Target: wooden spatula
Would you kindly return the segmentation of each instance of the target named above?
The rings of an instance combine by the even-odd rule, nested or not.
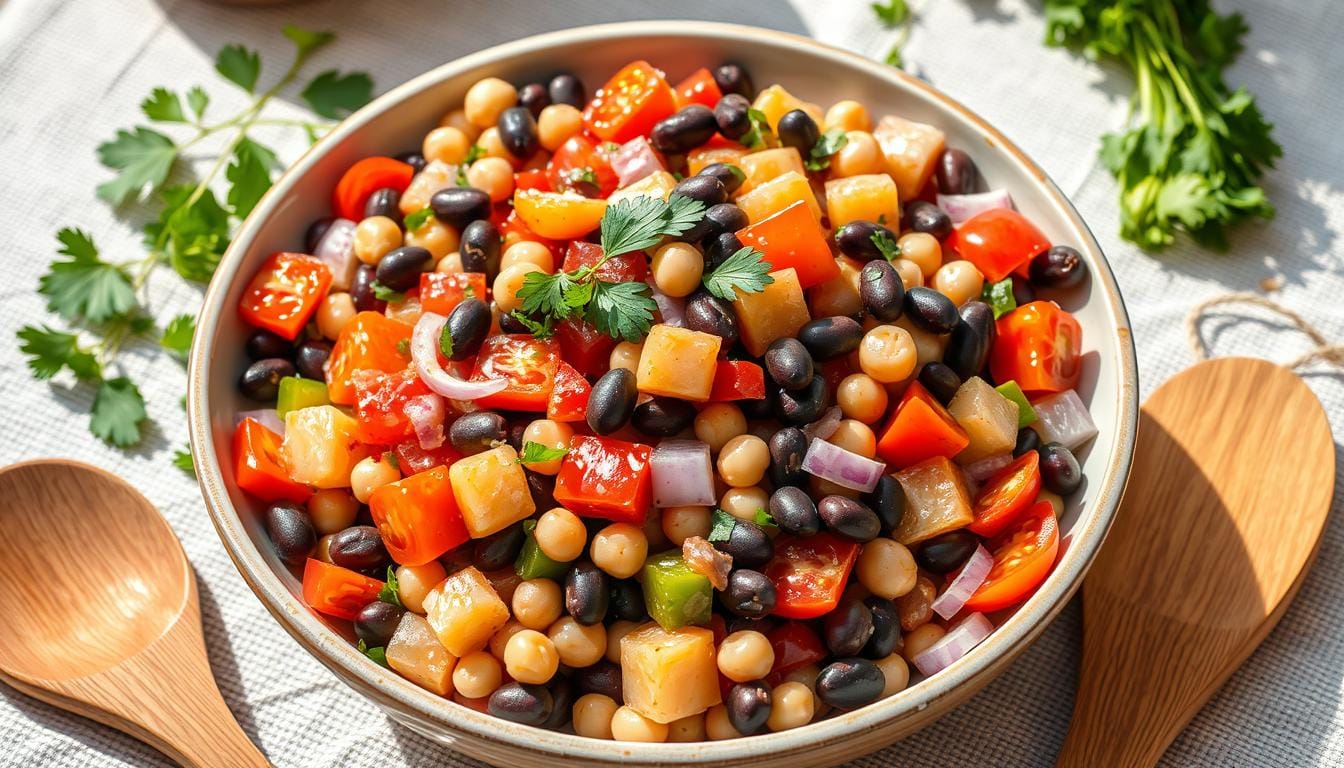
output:
[[[1057,764],[1063,768],[1129,768],[1154,765],[1175,736],[1273,628],[1296,593],[1316,551],[1332,500],[1335,468],[1334,446],[1324,410],[1309,388],[1287,369],[1255,359],[1223,358],[1199,364],[1164,383],[1142,406],[1133,470],[1116,521],[1083,586],[1083,658],[1072,724]]]

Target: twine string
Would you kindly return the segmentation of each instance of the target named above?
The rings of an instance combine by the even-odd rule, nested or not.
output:
[[[1276,302],[1254,293],[1230,293],[1208,299],[1192,308],[1186,319],[1186,329],[1189,343],[1197,363],[1208,358],[1208,350],[1200,331],[1200,324],[1210,309],[1219,306],[1231,304],[1244,304],[1257,306],[1274,313],[1287,320],[1301,332],[1312,340],[1314,348],[1285,364],[1292,370],[1301,370],[1319,361],[1344,367],[1344,344],[1334,344],[1312,324],[1298,313]]]

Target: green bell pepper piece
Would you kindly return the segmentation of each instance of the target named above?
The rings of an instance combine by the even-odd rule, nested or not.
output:
[[[996,387],[996,391],[1018,406],[1018,428],[1020,429],[1034,423],[1038,418],[1037,414],[1018,384],[1011,380]]]
[[[282,418],[290,411],[313,406],[325,405],[330,403],[327,386],[324,382],[297,377],[283,377],[280,382],[276,408],[278,415]]]
[[[515,561],[515,570],[519,577],[525,580],[544,578],[560,581],[564,578],[569,568],[569,563],[555,561],[543,552],[537,544],[533,532],[536,526],[536,520],[526,520],[523,524],[525,535],[525,541]]]
[[[648,558],[643,569],[643,583],[646,607],[651,617],[664,629],[671,630],[688,625],[705,625],[711,619],[713,589],[708,577],[694,571],[684,562],[680,550],[670,550]]]

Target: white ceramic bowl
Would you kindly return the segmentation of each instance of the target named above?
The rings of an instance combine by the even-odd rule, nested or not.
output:
[[[248,584],[285,629],[341,679],[412,729],[473,757],[508,766],[584,765],[808,766],[832,764],[875,750],[929,723],[983,687],[1037,636],[1074,593],[1103,539],[1120,500],[1133,452],[1137,409],[1136,364],[1128,321],[1112,272],[1081,218],[1046,174],[997,131],[961,105],[901,71],[809,39],[760,29],[700,22],[639,22],[588,27],[532,37],[485,50],[441,66],[396,88],[353,115],[313,147],[281,177],[244,224],[219,267],[205,299],[189,367],[189,413],[192,445],[204,498],[222,541]],[[247,331],[235,312],[242,288],[270,252],[298,249],[310,221],[328,213],[331,188],[355,159],[413,149],[443,113],[459,105],[466,89],[479,78],[494,75],[519,84],[564,70],[577,74],[593,90],[622,65],[638,57],[655,63],[675,81],[699,67],[732,60],[744,64],[759,87],[778,82],[800,97],[825,105],[848,97],[864,103],[875,116],[892,113],[942,128],[950,145],[968,150],[991,185],[1009,188],[1019,208],[1055,242],[1073,245],[1082,252],[1092,275],[1086,285],[1060,299],[1081,322],[1086,356],[1080,391],[1089,403],[1101,435],[1081,454],[1087,485],[1070,499],[1061,523],[1063,538],[1060,561],[1039,591],[1002,622],[993,635],[945,671],[875,704],[795,730],[737,740],[688,744],[638,744],[593,740],[509,723],[438,697],[369,662],[348,642],[348,630],[337,631],[301,601],[299,580],[274,556],[259,516],[259,506],[234,488],[228,459],[235,412],[246,408],[234,385],[245,363],[243,344]]]

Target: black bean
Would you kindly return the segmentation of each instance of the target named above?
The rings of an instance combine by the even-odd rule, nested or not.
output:
[[[929,234],[940,240],[945,239],[953,231],[953,224],[949,215],[934,203],[920,200],[916,200],[906,204],[903,213],[903,222],[906,228]]]
[[[530,422],[528,417],[521,419],[516,419],[508,424],[508,435],[505,441],[518,452],[521,453],[524,446],[524,436],[527,427]]]
[[[376,599],[364,606],[357,614],[353,622],[353,628],[357,638],[363,641],[367,647],[385,647],[395,632],[398,624],[405,613],[405,609]]]
[[[491,202],[488,194],[482,190],[471,187],[449,187],[432,194],[429,205],[438,219],[460,230],[474,221],[488,218],[492,211]]]
[[[508,437],[508,424],[501,414],[491,411],[483,410],[464,414],[453,421],[449,429],[449,440],[453,447],[464,454],[469,455],[480,453],[493,447],[495,443],[506,441]]]
[[[814,373],[813,361],[806,347],[796,338],[784,337],[771,343],[764,354],[765,368],[774,382],[786,390],[798,390],[806,387],[811,383]]]
[[[399,223],[402,221],[399,205],[401,193],[395,188],[386,187],[374,191],[365,202],[364,217],[382,216],[390,218]]]
[[[719,66],[712,71],[712,75],[721,92],[725,94],[739,94],[748,99],[753,99],[756,94],[752,80],[748,72],[742,66],[732,63],[728,63]]]
[[[575,669],[573,675],[573,682],[580,695],[595,693],[610,697],[619,704],[623,702],[623,678],[622,669],[619,664],[604,659],[588,667]]]
[[[325,366],[333,349],[332,343],[324,339],[307,339],[299,344],[295,351],[295,366],[299,374],[306,378],[321,381],[325,380]]]
[[[547,88],[549,96],[551,102],[557,104],[566,104],[581,109],[587,105],[586,89],[580,80],[571,74],[560,74],[553,77],[550,81]]]
[[[524,467],[529,492],[537,509],[551,509],[557,506],[554,496],[555,482],[555,477],[533,472]]]
[[[721,204],[726,202],[728,194],[723,184],[717,177],[708,175],[698,175],[687,177],[676,184],[672,194],[690,198],[701,202],[707,207]],[[697,240],[701,238],[691,238]]]
[[[725,233],[734,233],[746,227],[750,223],[745,213],[736,205],[732,203],[723,203],[709,207],[702,222],[705,227],[705,235],[700,239],[705,240],[716,238]],[[723,166],[730,168],[734,166]]]
[[[904,310],[914,324],[924,330],[937,334],[950,333],[960,320],[956,305],[945,295],[931,288],[920,286],[915,286],[905,293]]]
[[[361,264],[356,268],[349,292],[358,312],[370,311],[382,313],[386,307],[386,302],[377,298],[373,285],[376,281],[376,266],[368,264]]]
[[[827,647],[834,655],[840,657],[858,655],[874,633],[872,613],[864,602],[856,598],[849,597],[844,599],[829,613],[823,618],[823,637]]]
[[[637,580],[631,578],[612,581],[608,616],[614,619],[639,622],[645,620],[648,616],[642,586]]]
[[[954,530],[936,536],[924,542],[916,553],[916,561],[921,568],[936,574],[948,574],[960,568],[974,552],[980,541],[974,533],[964,530]]]
[[[520,334],[531,333],[530,328],[521,321],[516,313],[507,313],[499,315],[499,324],[502,332],[508,334]]]
[[[899,318],[903,312],[907,295],[902,280],[892,265],[883,258],[867,262],[860,271],[859,286],[859,293],[866,312],[881,322],[890,322]]]
[[[786,427],[775,432],[768,441],[770,463],[768,471],[771,482],[777,487],[784,486],[801,486],[806,480],[806,475],[800,467],[807,449],[807,439],[805,434],[797,427]]]
[[[730,304],[703,290],[698,290],[689,297],[684,307],[684,321],[688,329],[718,336],[723,340],[722,346],[726,348],[735,344],[738,339],[736,316]]]
[[[375,527],[366,525],[355,525],[334,534],[329,543],[329,556],[333,564],[356,571],[365,571],[379,567],[388,561],[388,554],[379,531]]]
[[[316,251],[318,245],[323,237],[335,221],[335,217],[328,216],[317,219],[312,222],[306,231],[304,241],[306,252],[311,254]]]
[[[952,332],[943,356],[943,362],[963,380],[978,375],[984,368],[996,337],[996,328],[993,310],[985,302],[974,300],[966,302],[958,311],[960,319]]]
[[[767,635],[776,629],[779,625],[775,621],[765,617],[756,618],[733,615],[725,617],[725,632],[729,635],[739,631],[756,631]]]
[[[917,379],[934,398],[944,405],[948,405],[962,384],[962,380],[952,368],[941,362],[934,361],[925,364],[921,369]]]
[[[483,571],[494,571],[513,565],[524,543],[525,535],[521,522],[513,524],[498,532],[472,542],[472,565]]]
[[[452,341],[452,353],[448,358],[457,362],[476,355],[490,331],[492,316],[490,309],[480,298],[469,297],[465,299],[452,310],[447,318],[446,329]]]
[[[650,142],[656,150],[670,154],[683,154],[703,144],[711,138],[719,128],[713,111],[707,107],[699,104],[691,104],[672,115],[657,122],[653,127],[649,136]]]
[[[810,536],[819,532],[821,523],[816,506],[809,494],[801,488],[793,486],[784,486],[776,489],[769,498],[768,505],[769,513],[782,532],[796,536]]]
[[[540,83],[533,82],[525,85],[518,90],[517,104],[529,111],[533,118],[538,118],[543,109],[553,102],[546,86]]]
[[[826,527],[843,537],[862,543],[870,541],[881,533],[881,521],[873,510],[861,502],[838,495],[829,495],[822,498],[817,506],[819,517]]]
[[[750,568],[761,567],[773,557],[773,542],[762,527],[750,521],[738,520],[734,525],[727,539],[714,542],[716,548],[732,556],[734,564]]]
[[[883,659],[897,651],[902,644],[902,638],[898,612],[893,601],[872,594],[863,601],[869,609],[873,628],[873,632],[861,652],[862,656],[872,659]]]
[[[771,712],[771,687],[761,680],[747,683],[737,683],[730,689],[725,703],[728,720],[737,731],[743,735],[752,735],[762,731]]]
[[[539,726],[546,722],[552,713],[555,704],[551,694],[544,686],[509,682],[494,691],[489,698],[487,708],[490,714],[505,720],[526,725]]]
[[[976,191],[979,183],[979,172],[972,158],[964,150],[948,147],[940,157],[936,169],[936,177],[940,193],[950,195],[970,194]]]
[[[749,112],[752,104],[744,97],[737,94],[727,94],[718,101],[714,109],[714,115],[719,133],[731,140],[739,139],[749,132],[752,128]]]
[[[395,159],[410,165],[415,173],[422,172],[427,164],[426,159],[422,153],[418,151],[409,151],[398,154]]]
[[[1041,445],[1039,434],[1034,430],[1029,427],[1022,427],[1017,433],[1015,445],[1013,451],[1013,457],[1017,458],[1033,450],[1037,450]]]
[[[268,507],[265,514],[266,529],[279,558],[290,565],[298,565],[304,563],[316,542],[317,537],[311,518],[304,508],[290,502],[276,502]]]
[[[1039,287],[1060,289],[1073,287],[1080,284],[1087,275],[1087,268],[1080,253],[1075,249],[1066,245],[1057,245],[1033,258],[1029,267],[1030,280],[1032,284]]]
[[[515,106],[503,110],[498,117],[496,126],[500,140],[507,151],[516,158],[523,159],[529,158],[539,148],[539,142],[535,117],[527,107]]]
[[[899,526],[904,516],[906,505],[906,497],[903,487],[893,476],[884,474],[879,480],[873,490],[864,496],[865,503],[872,509],[879,519],[882,533],[886,535]]]
[[[797,338],[815,360],[825,361],[838,358],[857,350],[864,334],[862,326],[852,318],[844,316],[833,316],[810,321],[798,331]]]
[[[635,429],[647,435],[659,437],[672,437],[692,425],[697,412],[692,404],[680,399],[664,397],[655,397],[636,406],[630,421]]]
[[[552,712],[543,722],[541,727],[552,730],[557,730],[569,724],[572,718],[572,709],[576,698],[575,687],[568,678],[558,675],[550,682],[550,690],[553,702]]]
[[[1017,306],[1022,306],[1035,300],[1035,292],[1030,282],[1018,275],[1012,275],[1010,276],[1014,301]]]
[[[702,244],[704,260],[704,270],[706,274],[716,268],[744,246],[734,232],[725,232],[715,237],[706,239]]]
[[[401,246],[390,251],[379,260],[376,269],[376,277],[379,283],[392,290],[403,292],[418,286],[421,274],[433,264],[433,257],[429,250],[418,246]]]
[[[801,426],[817,420],[830,405],[830,395],[824,377],[814,376],[810,384],[804,389],[795,391],[779,390],[775,406],[776,417],[785,424],[791,426]]]
[[[884,673],[871,661],[859,658],[848,658],[836,661],[823,668],[816,680],[816,693],[823,703],[844,711],[860,708],[878,699],[885,687]]]
[[[723,185],[727,195],[730,196],[736,193],[746,178],[744,171],[735,165],[721,162],[716,162],[702,168],[697,175],[702,176],[711,176],[718,179]]]
[[[881,224],[863,220],[857,220],[845,224],[836,231],[834,237],[837,247],[844,256],[866,262],[885,258],[882,252],[873,238],[884,239],[894,246],[898,238],[892,230]]]
[[[238,388],[243,395],[253,400],[264,402],[274,401],[277,396],[280,379],[296,375],[295,366],[288,360],[280,358],[269,358],[256,361],[246,368],[239,381]]]
[[[602,435],[609,434],[618,430],[628,423],[635,408],[637,392],[635,375],[628,368],[613,368],[601,376],[591,389],[586,412],[586,421],[595,433]]]
[[[502,238],[497,227],[487,219],[479,219],[467,225],[461,232],[459,251],[464,271],[484,273],[488,282],[498,276]]]
[[[570,569],[566,575],[564,589],[566,611],[579,623],[585,625],[594,625],[602,622],[607,613],[610,600],[609,576],[589,561],[581,561]]]
[[[780,142],[785,147],[792,147],[798,150],[803,157],[808,157],[813,147],[817,142],[820,136],[820,131],[814,119],[804,111],[800,109],[794,109],[780,117],[776,126],[776,132]]]
[[[248,337],[245,348],[249,358],[254,361],[270,358],[290,358],[294,352],[294,346],[292,342],[271,331],[261,329],[257,329]]]
[[[1082,485],[1083,477],[1081,466],[1071,450],[1056,441],[1043,444],[1038,450],[1040,454],[1040,469],[1042,484],[1046,489],[1061,496],[1067,496],[1075,492]]]
[[[722,604],[734,614],[745,618],[758,619],[768,615],[774,610],[777,602],[777,591],[772,581],[759,571],[743,568],[737,568],[730,572],[727,589],[720,594]]]
[[[756,399],[746,399],[735,401],[745,417],[750,420],[760,420],[773,418],[774,406],[772,398],[772,388],[767,388],[764,397]]]

